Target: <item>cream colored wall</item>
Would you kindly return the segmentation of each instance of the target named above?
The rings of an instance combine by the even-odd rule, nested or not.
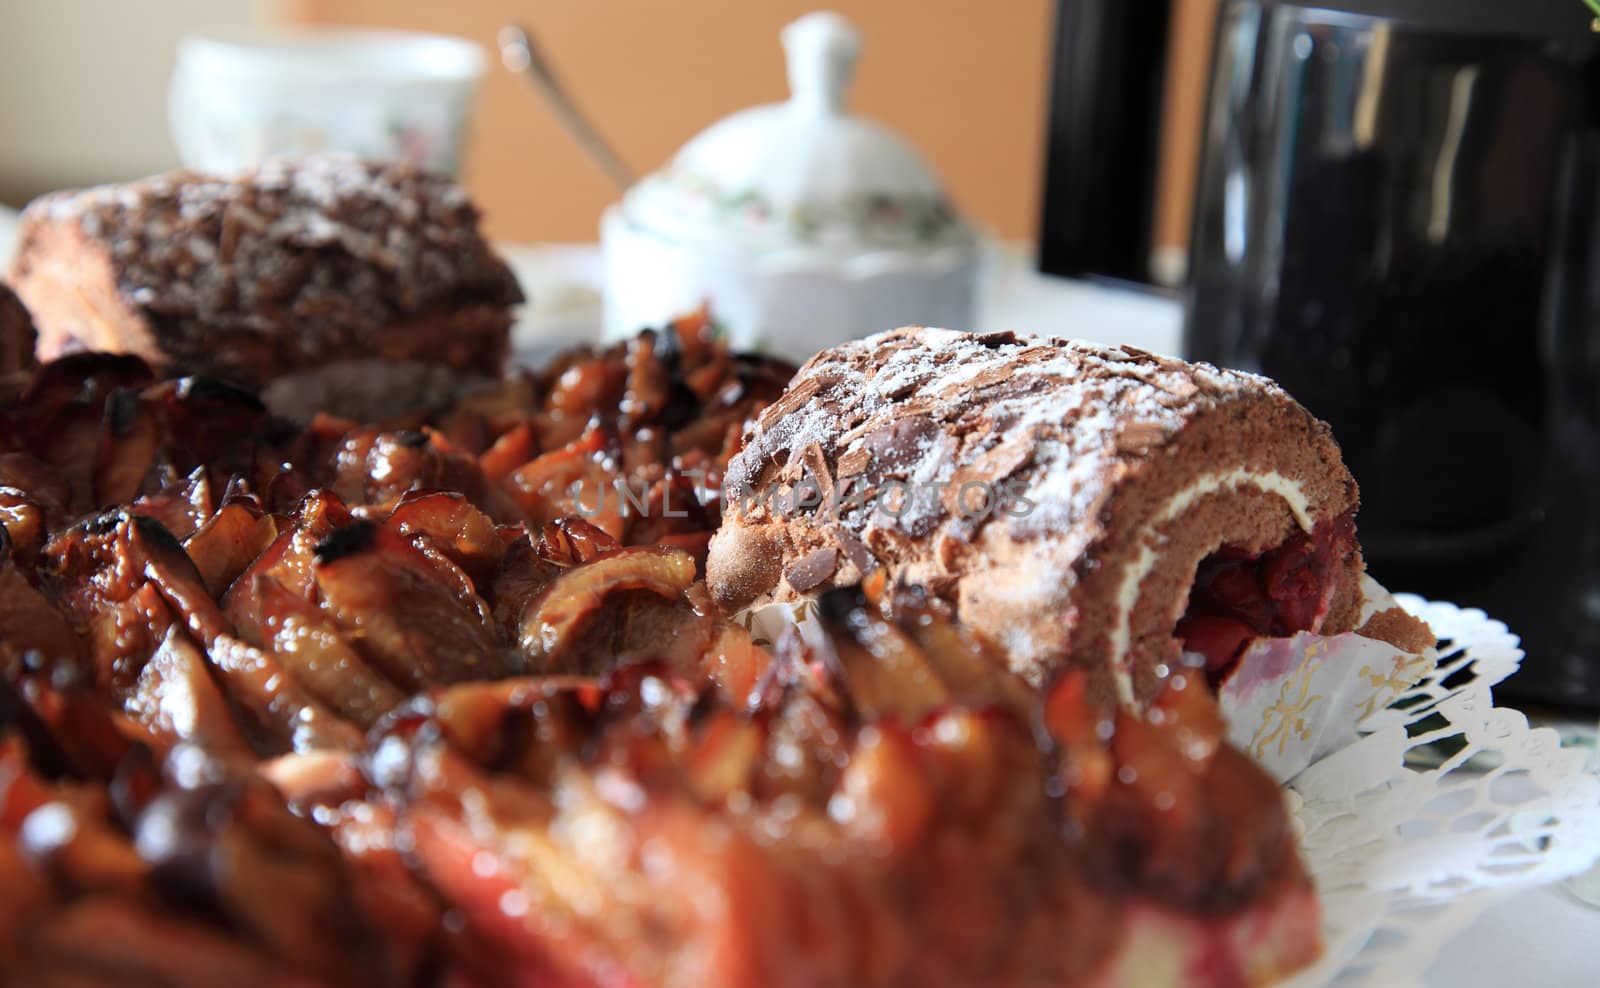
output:
[[[0,0],[0,201],[15,204],[39,192],[55,188],[136,177],[174,167],[177,159],[167,136],[164,94],[178,40],[185,31],[255,25],[270,20],[277,10],[273,0]]]
[[[451,32],[491,44],[498,28],[513,18],[529,24],[570,89],[636,169],[655,169],[692,135],[732,110],[785,97],[786,85],[778,32],[785,23],[812,9],[834,9],[850,18],[866,36],[851,107],[893,125],[923,150],[946,180],[958,208],[1007,238],[1029,238],[1037,230],[1054,0],[447,0],[292,0],[289,16],[310,22],[366,24]],[[483,205],[493,234],[519,240],[594,240],[600,212],[618,193],[587,161],[536,95],[497,64],[485,85],[466,163],[466,182]]]
[[[752,103],[783,98],[785,85],[776,33],[783,23],[809,9],[832,6],[856,20],[868,39],[852,105],[901,129],[933,159],[959,206],[986,227],[1009,239],[1029,240],[1037,230],[1054,2],[1050,0],[362,0],[0,0],[0,201],[15,204],[44,190],[145,175],[176,165],[165,122],[165,92],[177,41],[184,32],[284,21],[375,24],[451,32],[491,45],[496,28],[514,17],[532,26],[570,87],[636,168],[654,168],[692,134],[721,115]],[[553,114],[496,63],[483,89],[465,175],[497,236],[518,240],[593,240],[598,213],[617,194],[562,131]],[[1205,54],[1216,0],[1179,0],[1158,242],[1180,247],[1186,239]]]

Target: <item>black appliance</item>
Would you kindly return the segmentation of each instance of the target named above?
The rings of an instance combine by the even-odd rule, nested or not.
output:
[[[1600,56],[1592,15],[1580,0],[1332,0],[1319,3],[1222,0],[1216,30],[1189,265],[1185,356],[1269,374],[1333,427],[1362,490],[1361,535],[1373,573],[1390,587],[1483,608],[1522,636],[1529,659],[1504,690],[1524,700],[1600,709]],[[1042,264],[1061,273],[1141,277],[1147,257],[1161,72],[1128,20],[1167,23],[1170,3],[1062,0]],[[1072,143],[1094,127],[1113,136],[1094,148]],[[1092,71],[1059,62],[1090,49]],[[1165,28],[1150,28],[1163,54]]]

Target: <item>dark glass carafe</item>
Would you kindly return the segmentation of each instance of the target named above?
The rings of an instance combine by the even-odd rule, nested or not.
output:
[[[1525,699],[1600,708],[1600,124],[1596,42],[1578,0],[1337,3],[1341,10],[1234,0],[1221,13],[1192,249],[1187,356],[1268,374],[1332,425],[1362,490],[1361,536],[1373,575],[1393,588],[1486,609],[1523,638],[1529,659],[1506,689]]]

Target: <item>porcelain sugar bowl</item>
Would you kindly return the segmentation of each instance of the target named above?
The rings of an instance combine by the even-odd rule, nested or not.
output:
[[[939,181],[914,149],[890,130],[846,112],[845,97],[861,42],[855,30],[837,14],[813,13],[789,24],[782,33],[792,97],[785,103],[753,107],[720,121],[690,141],[665,168],[636,184],[602,218],[605,324],[608,338],[620,338],[706,303],[734,346],[802,361],[821,349],[849,338],[904,324],[971,326],[979,252],[972,231],[950,210]]]

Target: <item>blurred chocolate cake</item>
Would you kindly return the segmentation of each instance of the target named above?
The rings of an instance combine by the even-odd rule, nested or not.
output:
[[[478,213],[462,189],[447,179],[404,166],[330,155],[272,161],[255,170],[224,178],[181,172],[135,182],[49,196],[32,203],[23,215],[11,281],[37,320],[41,360],[85,350],[137,354],[160,370],[208,374],[264,389],[273,407],[372,413],[446,399],[466,380],[498,378],[507,355],[514,306],[523,299],[514,277],[479,232]]]

